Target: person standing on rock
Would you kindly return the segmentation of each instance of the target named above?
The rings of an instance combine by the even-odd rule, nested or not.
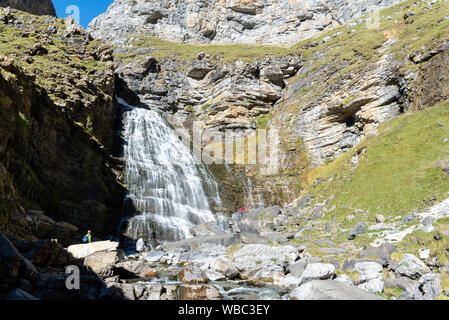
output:
[[[84,237],[83,241],[86,242],[91,243],[91,231],[89,230],[88,232]]]

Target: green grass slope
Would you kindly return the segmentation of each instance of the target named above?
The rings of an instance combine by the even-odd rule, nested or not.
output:
[[[334,196],[329,205],[337,207],[335,215],[343,218],[345,213],[350,213],[355,209],[362,209],[368,211],[370,219],[374,221],[376,214],[381,214],[390,219],[406,214],[414,209],[418,210],[426,207],[429,203],[444,199],[448,196],[449,188],[449,177],[440,166],[435,165],[437,161],[449,159],[449,101],[433,108],[403,115],[379,126],[379,135],[366,138],[356,147],[347,152],[333,162],[327,165],[314,170],[310,174],[309,181],[326,180],[315,187],[309,186],[307,190],[319,198],[324,199]],[[359,153],[359,161],[357,166],[351,165],[351,159]]]

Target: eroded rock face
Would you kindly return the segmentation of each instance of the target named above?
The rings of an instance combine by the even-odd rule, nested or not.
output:
[[[0,0],[0,7],[9,7],[13,8],[34,14],[39,15],[48,15],[56,17],[56,12],[52,0]]]
[[[109,8],[107,12],[97,18],[90,24],[89,29],[94,37],[110,40],[119,43],[130,34],[151,34],[164,39],[175,41],[211,43],[258,43],[271,44],[294,43],[325,29],[332,27],[377,9],[399,2],[398,0],[365,1],[361,2],[353,0],[339,1],[331,1],[317,0],[313,1],[283,0],[272,0],[268,1],[254,0],[172,1],[163,0],[147,1],[116,0]]]

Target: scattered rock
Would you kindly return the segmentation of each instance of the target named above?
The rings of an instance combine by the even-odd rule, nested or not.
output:
[[[158,274],[157,270],[149,266],[147,262],[139,260],[126,260],[115,264],[115,268],[118,273],[123,277],[127,278],[128,277],[132,278],[136,277],[145,278],[149,278],[156,277]]]

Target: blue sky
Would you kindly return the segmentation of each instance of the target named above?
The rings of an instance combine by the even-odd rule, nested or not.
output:
[[[80,24],[87,29],[87,26],[92,20],[94,18],[100,14],[105,12],[110,4],[114,1],[112,0],[53,0],[53,1],[58,17],[63,18],[67,17],[69,15],[73,15],[75,19],[79,11]],[[79,8],[79,10],[74,7],[69,6],[75,6]],[[66,12],[69,11],[69,13]]]

